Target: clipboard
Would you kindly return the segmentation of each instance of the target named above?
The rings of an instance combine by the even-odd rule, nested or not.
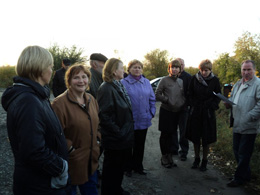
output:
[[[237,105],[231,101],[220,93],[217,93],[217,94],[213,91],[214,96],[215,95],[223,101],[231,105]]]

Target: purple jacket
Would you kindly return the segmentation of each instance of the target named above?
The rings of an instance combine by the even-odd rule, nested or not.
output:
[[[144,79],[143,75],[139,81],[134,79],[131,75],[128,75],[127,77],[121,80],[122,83],[125,87],[130,98],[132,106],[132,109],[134,121],[134,129],[146,129],[150,126],[152,125],[151,120],[154,116],[156,111],[156,107],[155,106],[156,100],[154,92],[150,84],[149,80],[145,78]]]

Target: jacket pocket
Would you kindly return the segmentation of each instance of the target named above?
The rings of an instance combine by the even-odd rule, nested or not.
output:
[[[123,139],[127,138],[132,132],[133,134],[134,126],[133,122],[128,122],[124,124],[122,128],[121,128],[119,133],[122,140]]]

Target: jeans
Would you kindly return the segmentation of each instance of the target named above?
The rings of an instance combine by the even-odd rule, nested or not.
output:
[[[250,180],[251,176],[250,166],[249,168],[249,166],[251,157],[254,149],[254,145],[256,137],[256,134],[245,134],[233,133],[233,149],[235,157],[237,162],[237,166],[234,177],[235,180],[241,183],[243,183]]]
[[[78,185],[78,187],[80,191],[81,195],[98,195],[97,185],[98,183],[98,177],[97,172],[96,170],[92,176],[89,176],[89,180],[85,183],[81,185]],[[77,185],[72,185],[71,188],[71,195],[76,195],[77,193]]]

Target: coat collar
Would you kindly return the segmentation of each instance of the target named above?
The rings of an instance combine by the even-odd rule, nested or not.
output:
[[[130,74],[125,78],[124,77],[125,80],[132,84],[136,82],[139,82],[144,83],[144,78],[141,74],[141,76],[140,80],[138,80],[134,79]]]
[[[77,101],[74,95],[72,90],[68,89],[67,89],[65,93],[66,93],[66,96],[68,100],[72,103],[77,104],[80,106],[81,106]],[[86,103],[90,101],[91,100],[90,96],[86,93],[84,93],[84,98]]]
[[[254,74],[254,76],[250,81],[244,82],[245,86],[244,88],[246,88],[252,85],[253,85],[253,83],[258,79]],[[244,78],[240,79],[239,84],[238,82],[239,86],[243,83],[243,79]]]

